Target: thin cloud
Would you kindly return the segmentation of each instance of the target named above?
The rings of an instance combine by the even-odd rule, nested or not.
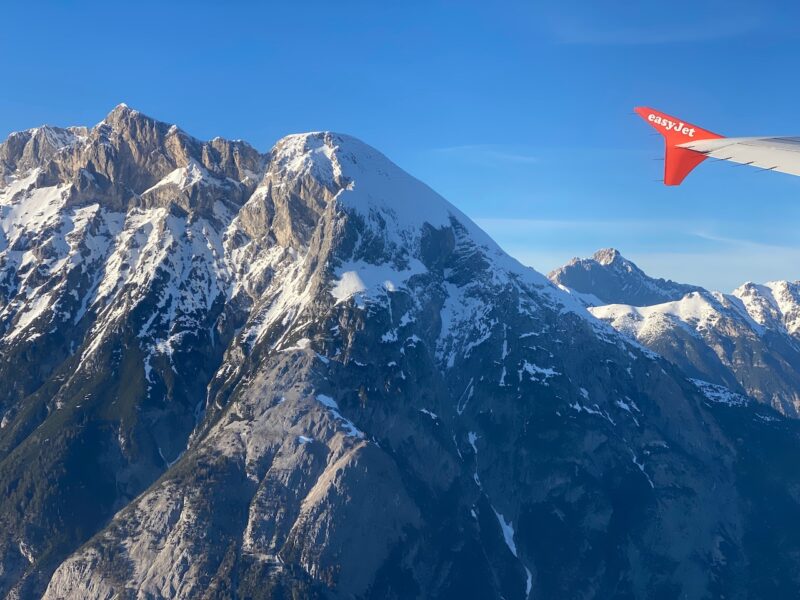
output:
[[[714,251],[691,253],[642,253],[635,262],[647,272],[679,281],[697,282],[707,288],[729,292],[748,281],[760,283],[779,280],[796,280],[800,275],[800,249],[785,247],[776,248],[765,245],[761,247],[747,246]]]
[[[697,220],[622,219],[607,220],[599,219],[570,220],[566,219],[495,218],[478,218],[474,219],[477,224],[483,228],[495,233],[511,234],[538,231],[558,230],[579,232],[588,231],[602,231],[606,233],[618,231],[628,233],[635,232],[640,233],[648,231],[678,231],[712,241],[708,236],[695,233],[692,229],[697,226]]]
[[[663,22],[655,25],[647,23],[626,26],[602,25],[595,19],[581,19],[573,15],[558,15],[549,19],[549,28],[556,41],[563,44],[581,45],[626,46],[681,44],[703,43],[735,38],[751,33],[760,27],[760,20],[753,15],[739,16],[719,16],[690,23]]]
[[[766,243],[714,233],[716,223],[698,223],[694,220],[618,219],[597,220],[477,218],[476,223],[496,238],[507,251],[523,263],[545,273],[566,263],[575,256],[587,257],[603,245],[613,245],[653,277],[663,277],[686,283],[701,285],[709,289],[729,292],[747,281],[762,282],[778,280],[794,280],[800,277],[800,248],[790,244]],[[653,239],[669,232],[665,239]],[[554,245],[552,239],[565,240]],[[554,235],[542,237],[547,231]]]
[[[434,153],[451,156],[469,161],[503,163],[532,164],[539,162],[538,157],[533,155],[496,145],[478,144],[476,145],[460,145],[433,149]]]
[[[746,239],[729,237],[703,231],[694,231],[693,235],[702,239],[740,249],[744,251],[753,251],[766,253],[775,252],[796,252],[800,253],[800,249],[793,245],[769,243],[760,242]]]

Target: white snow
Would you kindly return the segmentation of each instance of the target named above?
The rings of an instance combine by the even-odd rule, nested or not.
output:
[[[317,400],[324,405],[330,408],[338,410],[338,405],[333,398],[324,394],[317,394]]]
[[[23,309],[17,313],[17,317],[10,331],[5,335],[5,339],[9,341],[13,340],[22,334],[26,329],[30,325],[46,311],[50,306],[52,302],[51,295],[43,292],[34,295],[32,300],[25,304]]]
[[[514,556],[517,557],[517,550],[514,538],[515,532],[512,525],[513,525],[511,521],[506,521],[502,514],[493,507],[492,508],[495,514],[501,527],[506,544]]]
[[[482,489],[482,484],[479,477],[477,465],[478,451],[476,444],[478,437],[476,433],[470,431],[468,434],[468,441],[472,448],[474,453],[475,463],[475,469],[473,474],[473,478],[478,488]]]
[[[229,180],[221,180],[211,175],[200,163],[195,160],[190,158],[186,166],[176,168],[151,187],[145,190],[141,195],[145,195],[161,187],[170,185],[177,186],[180,190],[184,190],[197,184],[218,186],[227,184]]]
[[[572,409],[579,413],[581,412],[585,412],[588,414],[602,417],[613,425],[616,425],[615,421],[605,411],[601,410],[596,403],[593,408],[588,406],[582,405],[577,401],[569,405]]]
[[[521,563],[526,573],[526,598],[530,596],[532,585],[532,574],[527,566],[523,563],[518,555],[518,553],[514,537],[515,537],[515,532],[512,521],[507,521],[503,515],[492,505],[492,509],[495,514],[502,531],[505,543],[511,552]]]
[[[561,374],[550,367],[541,367],[535,364],[530,363],[526,360],[524,360],[518,372],[518,378],[520,382],[522,379],[522,374],[526,373],[530,375],[530,379],[534,381],[545,381],[550,378],[557,376]]]
[[[632,407],[635,408],[635,404],[630,404],[622,400],[615,400],[615,404],[623,410],[630,414],[631,418],[637,426],[639,426],[639,422],[633,412]],[[638,408],[635,409],[638,411]],[[631,400],[627,398],[627,396],[626,399]]]
[[[299,338],[294,346],[286,347],[279,350],[282,352],[287,352],[299,350],[304,350],[308,348],[311,342],[310,338]],[[328,358],[322,357],[326,360]]]
[[[760,325],[795,335],[800,334],[800,282],[772,281],[761,285],[748,282],[733,291],[732,295],[740,299],[748,314]]]
[[[365,434],[356,427],[352,422],[341,415],[338,405],[333,398],[324,394],[317,394],[316,400],[328,408],[334,419],[340,422],[347,436],[361,439],[365,438]]]
[[[372,264],[361,261],[348,263],[336,270],[337,278],[332,288],[331,292],[337,303],[346,300],[355,295],[362,295],[366,297],[375,297],[386,292],[394,292],[405,287],[407,282],[412,276],[427,272],[425,267],[419,260],[413,259],[406,269],[399,270],[388,264]]]
[[[310,175],[328,185],[341,176],[341,171],[335,151],[336,148],[325,140],[325,135],[322,131],[302,134],[295,134],[284,137],[276,145],[273,159],[276,169],[283,175],[289,177],[299,177]]]
[[[632,461],[639,469],[645,476],[650,486],[650,487],[654,489],[654,484],[652,480],[646,471],[644,463],[639,461],[633,451],[631,451],[632,457]]]
[[[35,556],[33,552],[30,547],[24,541],[20,540],[18,545],[18,549],[21,555],[24,556],[27,561],[32,565],[35,561]]]
[[[766,422],[777,422],[781,420],[776,417],[770,415],[760,414],[761,413],[754,415],[760,420]]]
[[[624,410],[630,413],[632,413],[631,406],[624,401],[622,400],[617,400],[616,399],[615,404]]]
[[[714,384],[698,379],[689,379],[703,394],[709,401],[716,403],[725,404],[731,406],[746,406],[749,402],[748,397],[738,394],[723,386]]]
[[[421,408],[423,409],[419,409],[419,411],[427,415],[433,419],[435,420],[439,417],[434,413],[428,410],[429,409]]]
[[[39,169],[34,169],[25,176],[13,180],[7,187],[0,189],[0,251],[4,251],[26,233],[40,233],[49,226],[55,225],[58,220],[59,211],[65,206],[65,193],[70,186],[62,185],[39,188],[32,188],[39,174]]]
[[[347,271],[342,274],[330,292],[336,299],[338,303],[358,293],[366,291],[367,286],[356,271]]]
[[[697,328],[710,326],[719,321],[720,317],[719,304],[703,294],[693,292],[676,301],[645,307],[637,307],[615,304],[591,307],[588,310],[597,317],[610,322],[615,329],[622,331],[635,339],[651,339],[676,326],[683,326],[693,334]]]
[[[614,328],[636,340],[644,341],[653,340],[677,327],[681,327],[692,335],[701,336],[704,331],[735,326],[751,330],[758,335],[763,335],[765,324],[775,324],[781,318],[773,314],[767,318],[763,310],[765,300],[763,296],[738,298],[735,294],[742,293],[741,288],[732,295],[706,291],[689,293],[679,300],[645,307],[636,307],[618,304],[590,307],[589,311],[595,316],[611,324]]]
[[[587,293],[581,293],[576,291],[561,284],[557,284],[557,288],[573,297],[588,307],[602,306],[607,304],[593,294]]]
[[[478,454],[478,450],[476,444],[476,442],[478,438],[477,434],[474,432],[470,431],[468,434],[468,441],[476,455]]]

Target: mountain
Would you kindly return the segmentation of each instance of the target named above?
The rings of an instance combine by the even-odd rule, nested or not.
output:
[[[648,276],[632,262],[626,259],[614,248],[600,249],[589,259],[575,258],[564,266],[554,270],[548,276],[553,282],[582,295],[585,302],[590,305],[615,304],[626,304],[636,306],[646,306],[676,300],[693,291],[701,291],[699,287],[677,283],[671,280],[655,279]]]
[[[670,300],[635,306],[625,302],[591,306],[589,310],[597,317],[679,366],[690,376],[727,387],[737,393],[748,395],[791,417],[800,417],[800,284],[781,281],[759,285],[747,283],[728,294],[668,282],[674,290],[691,289],[683,295],[677,295]],[[594,281],[601,282],[596,294],[590,284],[581,288],[579,297],[584,298],[589,294],[605,297],[625,297],[608,295],[602,282],[618,278],[620,264],[631,265],[631,272],[637,273],[637,280],[664,282],[647,277],[632,263],[614,251],[616,258],[612,262],[595,261],[609,271],[606,277],[595,274]],[[571,274],[576,261],[550,274],[559,283],[575,279]],[[594,257],[605,254],[609,251],[600,251]]]
[[[122,105],[92,129],[43,129],[13,135],[0,148],[4,173],[0,199],[3,245],[0,251],[3,390],[0,399],[0,592],[11,598],[506,598],[773,598],[790,596],[799,586],[797,497],[800,481],[793,459],[800,448],[800,423],[720,386],[694,378],[591,315],[575,297],[511,258],[460,211],[372,148],[347,135],[324,132],[289,135],[263,155],[242,141],[200,140]]]
[[[733,291],[733,295],[741,300],[750,316],[762,327],[800,339],[800,282],[776,281],[761,285],[748,282]]]

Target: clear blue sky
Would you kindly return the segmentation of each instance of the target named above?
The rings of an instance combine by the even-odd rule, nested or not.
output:
[[[745,280],[800,279],[800,178],[706,162],[678,188],[665,188],[654,180],[661,177],[661,142],[630,110],[638,104],[650,105],[725,135],[800,134],[797,100],[800,57],[800,8],[794,3],[683,0],[666,2],[275,2],[25,2],[4,4],[0,44],[0,135],[41,124],[94,124],[120,101],[162,120],[175,122],[195,136],[242,138],[265,150],[286,133],[325,129],[350,133],[373,145],[463,209],[518,258],[544,272],[575,256],[613,245],[652,274],[728,291]]]

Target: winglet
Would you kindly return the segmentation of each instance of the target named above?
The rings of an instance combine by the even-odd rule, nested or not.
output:
[[[664,184],[670,186],[679,185],[690,172],[706,158],[704,154],[684,148],[678,145],[693,141],[722,138],[722,136],[711,132],[676,118],[647,107],[635,107],[635,112],[646,121],[665,138],[665,161]]]

